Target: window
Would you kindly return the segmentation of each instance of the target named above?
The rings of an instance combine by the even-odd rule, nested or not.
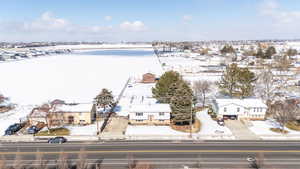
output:
[[[160,122],[164,122],[164,120],[159,120]]]
[[[256,112],[256,108],[253,108],[253,112]]]
[[[238,112],[240,112],[240,108],[238,106],[237,111]]]
[[[159,116],[164,116],[164,112],[159,112]]]
[[[227,108],[225,106],[224,108],[224,112],[227,112]]]
[[[143,116],[143,113],[136,113],[136,116]]]

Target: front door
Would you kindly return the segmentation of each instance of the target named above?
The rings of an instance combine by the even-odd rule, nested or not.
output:
[[[69,124],[73,124],[74,122],[74,117],[73,116],[69,116],[68,118],[68,122]]]

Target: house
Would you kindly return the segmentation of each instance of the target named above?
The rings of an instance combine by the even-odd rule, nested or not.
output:
[[[156,79],[154,74],[150,73],[147,73],[143,75],[142,83],[155,83]]]
[[[51,116],[51,123],[56,123],[63,122],[63,124],[72,125],[84,125],[91,124],[95,119],[95,113],[93,112],[92,111],[93,104],[91,103],[84,103],[80,104],[60,104],[56,106],[51,110],[51,114],[54,116]]]
[[[44,122],[42,123],[47,124],[47,115],[50,108],[48,107],[43,106],[35,108],[31,111],[31,112],[28,117],[29,122],[31,125],[35,125],[41,122]]]
[[[141,104],[137,105],[132,105],[129,111],[129,123],[135,125],[169,125],[170,123],[170,119],[171,109],[169,104]]]
[[[229,99],[215,99],[213,102],[213,108],[216,113],[218,118],[227,118],[244,119],[242,118],[253,120],[263,120],[265,117],[266,112],[268,107],[267,106],[261,99],[256,98],[236,99],[231,99],[227,98]]]

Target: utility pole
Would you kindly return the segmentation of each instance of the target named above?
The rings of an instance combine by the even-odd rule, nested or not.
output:
[[[192,128],[193,124],[192,126],[193,116],[193,97],[191,97],[191,105],[190,114],[191,112],[190,121],[190,138],[192,138]]]

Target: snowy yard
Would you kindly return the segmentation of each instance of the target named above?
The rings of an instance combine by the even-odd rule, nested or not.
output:
[[[83,126],[69,126],[65,127],[68,128],[70,131],[70,135],[73,136],[93,136],[97,135],[97,125],[96,123],[94,124]],[[102,120],[101,122],[97,123],[99,124],[99,129],[102,126],[103,122]]]
[[[286,130],[290,132],[287,134],[282,135],[282,134],[274,132],[271,131],[270,128],[278,128],[280,127],[278,123],[276,121],[272,120],[268,120],[264,121],[252,121],[252,127],[249,127],[250,130],[257,135],[264,139],[274,139],[278,138],[279,139],[287,137],[288,139],[288,137],[293,138],[291,137],[298,138],[299,140],[300,136],[300,132],[298,131],[291,130],[285,127],[285,131]]]

